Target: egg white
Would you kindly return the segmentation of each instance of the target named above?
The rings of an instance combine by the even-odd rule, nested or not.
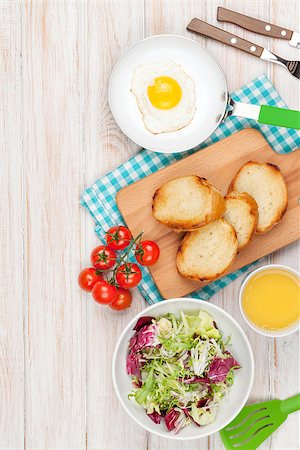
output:
[[[136,99],[138,107],[141,113],[144,124],[147,130],[154,134],[166,133],[179,130],[191,123],[195,114],[196,108],[195,104],[196,100],[194,80],[186,73],[180,65],[172,61],[160,61],[162,62],[144,64],[139,66],[134,69],[131,82],[131,91],[134,95]],[[175,79],[180,86],[182,91],[182,96],[180,101],[175,107],[168,109],[159,109],[153,106],[148,97],[148,86],[152,84],[154,79],[161,76],[165,76]]]

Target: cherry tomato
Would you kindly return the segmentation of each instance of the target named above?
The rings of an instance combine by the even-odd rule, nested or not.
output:
[[[117,269],[116,278],[118,285],[123,288],[128,289],[132,288],[138,285],[142,277],[142,274],[140,269],[138,265],[133,263],[124,263]]]
[[[113,285],[109,284],[107,281],[103,280],[96,282],[92,290],[92,295],[94,299],[96,302],[104,305],[108,305],[114,302],[117,298],[117,288]]]
[[[130,307],[132,300],[132,295],[130,291],[126,289],[120,288],[118,288],[117,298],[114,302],[109,305],[111,309],[118,310],[122,310],[127,308]]]
[[[97,247],[92,251],[91,256],[91,261],[93,265],[96,269],[103,270],[107,270],[114,266],[115,263],[117,258],[115,251],[110,248],[106,246],[102,245]]]
[[[132,237],[131,233],[130,233],[129,229],[123,226],[116,226],[109,229],[106,235],[106,239],[107,245],[111,248],[115,250],[120,250],[124,249],[130,244]]]
[[[160,250],[158,246],[155,242],[147,240],[143,241],[142,241],[136,246],[135,255],[136,259],[138,263],[144,266],[150,266],[154,265],[157,261],[159,257],[160,254]]]
[[[96,282],[101,280],[102,278],[101,276],[97,275],[97,270],[94,268],[84,268],[79,274],[78,279],[78,283],[81,288],[86,291],[87,291],[91,292],[93,287]]]

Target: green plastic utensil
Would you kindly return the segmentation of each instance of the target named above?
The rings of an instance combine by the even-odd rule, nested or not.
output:
[[[223,442],[227,450],[255,450],[284,422],[290,413],[300,410],[300,394],[299,394],[285,400],[273,400],[247,406],[245,406],[235,419],[223,429],[220,433]]]
[[[273,107],[265,105],[261,105],[258,120],[261,123],[282,126],[289,128],[300,129],[300,112],[298,111],[281,108]]]
[[[272,106],[266,105],[261,105],[245,103],[233,101],[230,97],[229,104],[231,108],[227,111],[226,116],[235,116],[242,117],[250,119],[254,119],[260,123],[296,129],[300,129],[300,111],[295,110],[291,110],[284,108],[280,108]]]

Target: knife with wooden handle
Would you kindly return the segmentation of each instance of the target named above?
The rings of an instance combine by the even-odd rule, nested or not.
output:
[[[287,60],[279,56],[265,48],[251,42],[229,32],[223,30],[199,19],[193,18],[187,27],[188,30],[211,38],[230,46],[234,47],[259,58],[266,61],[278,64],[286,68],[294,76],[300,80],[300,61]]]
[[[227,112],[227,116],[232,115],[253,119],[261,123],[269,124],[279,126],[283,126],[289,128],[300,129],[300,112],[295,110],[291,110],[263,105],[256,105],[237,102],[230,99],[231,110]],[[277,62],[277,60],[272,61],[270,57],[278,58],[282,61],[288,62],[278,57],[262,47],[252,43],[233,34],[218,28],[196,18],[194,18],[187,27],[188,30],[214,39],[223,43],[242,50],[259,58],[268,60],[267,58],[273,62]],[[296,72],[294,75],[299,79],[299,63],[295,61],[296,65]]]
[[[236,48],[260,58],[264,48],[252,43],[233,34],[229,32],[225,31],[199,19],[195,18],[190,21],[187,27],[188,30],[214,39],[225,44]]]
[[[254,18],[248,16],[222,7],[218,7],[217,12],[217,20],[223,22],[228,22],[239,26],[247,30],[266,36],[288,40],[290,45],[296,47],[300,47],[300,33],[287,29],[287,28],[278,26],[265,21]]]

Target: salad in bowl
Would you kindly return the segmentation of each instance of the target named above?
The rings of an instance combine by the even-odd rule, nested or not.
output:
[[[213,317],[206,310],[200,309],[197,315],[188,315],[181,311],[179,317],[169,313],[160,317],[144,316],[139,319],[134,328],[135,334],[130,340],[126,362],[127,373],[132,377],[133,391],[129,396],[145,409],[148,416],[153,422],[158,424],[164,421],[168,431],[178,432],[184,427],[192,423],[202,426],[214,422],[220,403],[229,390],[234,381],[235,370],[240,369],[240,365],[227,349],[228,339],[224,342],[223,338]]]
[[[248,399],[253,382],[254,370],[253,354],[248,339],[238,323],[223,309],[209,302],[187,298],[169,300],[152,305],[141,312],[126,326],[116,345],[113,357],[112,368],[113,381],[117,396],[127,413],[146,430],[160,436],[178,440],[197,439],[210,435],[226,426],[240,411]]]

